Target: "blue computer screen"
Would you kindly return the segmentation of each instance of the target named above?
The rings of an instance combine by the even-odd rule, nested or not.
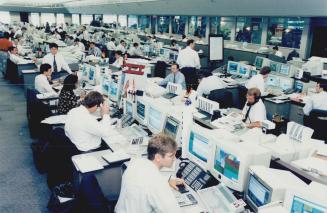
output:
[[[295,87],[294,85],[296,91],[298,92],[302,92],[303,90],[303,83],[298,81],[296,81],[295,83]]]
[[[94,76],[95,72],[94,68],[90,68],[89,71],[89,80],[92,81],[94,80]]]
[[[127,114],[133,114],[133,106],[131,102],[127,101],[126,102],[126,110]]]
[[[263,63],[263,58],[259,57],[256,57],[255,61],[255,65],[257,68],[261,68]]]
[[[250,75],[253,76],[257,75],[258,73],[258,71],[256,70],[251,70]]]
[[[191,131],[190,135],[189,144],[189,153],[191,153],[191,154],[199,159],[204,162],[207,162],[209,150],[208,149],[208,143],[209,143],[208,139],[203,136],[192,131]]]
[[[238,63],[234,62],[230,62],[228,65],[228,71],[227,69],[228,73],[237,73],[238,69]]]
[[[179,123],[173,120],[168,117],[165,125],[164,132],[165,133],[173,137],[174,139],[176,136],[177,132],[179,124]]]
[[[146,118],[145,117],[145,105],[142,103],[138,101],[137,102],[137,115],[142,119]]]
[[[104,81],[102,85],[103,92],[106,94],[110,93],[109,92],[110,86],[109,87],[109,82],[105,81]]]
[[[110,87],[109,96],[111,97],[115,97],[117,94],[117,90],[118,88],[116,83],[112,82],[110,83]]]
[[[149,119],[149,126],[150,126],[156,130],[156,131],[160,131],[160,125],[162,118],[162,113],[158,110],[150,106],[149,109],[149,115],[148,113]]]
[[[216,171],[228,178],[232,180],[238,180],[239,170],[240,162],[237,157],[217,147],[215,155],[214,168]]]
[[[249,180],[248,191],[248,195],[252,202],[258,207],[259,207],[268,203],[269,201],[270,194],[270,190],[261,183],[255,176],[251,175]]]
[[[279,72],[280,70],[280,65],[277,63],[271,62],[270,67],[271,71],[274,72]]]
[[[84,64],[82,68],[82,74],[85,78],[88,74],[88,71],[86,65]]]
[[[289,75],[290,66],[285,64],[282,64],[280,69],[280,73],[284,75]]]
[[[169,59],[172,61],[174,61],[174,60],[175,56],[174,58],[175,54],[174,53],[170,53],[169,55]]]
[[[239,72],[241,75],[245,75],[249,72],[249,68],[246,66],[241,66],[240,65]]]
[[[326,204],[324,207],[322,204],[317,204],[301,198],[297,196],[294,196],[290,213],[325,213],[327,212],[327,208]]]
[[[164,55],[165,51],[163,48],[161,48],[159,53],[160,55]]]

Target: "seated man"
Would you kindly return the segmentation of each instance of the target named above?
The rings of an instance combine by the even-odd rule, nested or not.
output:
[[[168,136],[159,134],[150,139],[147,150],[148,152],[148,158],[146,159],[141,158],[133,160],[129,163],[128,167],[123,176],[120,194],[118,202],[116,206],[115,212],[119,213],[136,212],[142,213],[145,212],[176,213],[181,212],[181,210],[169,185],[177,191],[177,185],[185,184],[183,180],[171,178],[168,181],[160,172],[161,167],[171,167],[175,159],[175,155],[177,148],[176,142]]]
[[[266,66],[264,67],[262,67],[259,74],[252,76],[248,82],[246,83],[245,87],[248,89],[253,88],[257,88],[259,89],[262,96],[265,96],[269,94],[266,92],[265,91],[265,82],[267,79],[271,71],[270,67]]]
[[[122,56],[122,52],[120,51],[116,51],[115,54],[115,60],[113,64],[112,65],[118,68],[122,67],[124,63],[124,58]]]
[[[200,81],[199,85],[197,89],[197,96],[200,97],[204,95],[207,96],[209,95],[211,91],[219,89],[222,89],[227,87],[227,85],[222,79],[217,76],[213,75],[206,77],[201,76],[202,78],[198,81]]]
[[[24,64],[31,63],[34,61],[27,60],[23,58],[18,55],[18,51],[17,47],[12,46],[8,48],[9,58],[13,63],[18,64]]]
[[[78,47],[80,50],[80,51],[84,52],[85,51],[85,47],[83,43],[81,42],[80,41],[77,37],[74,41],[74,46]]]
[[[141,49],[140,48],[138,43],[133,43],[133,46],[129,49],[128,54],[131,56],[142,56],[143,54]]]
[[[89,55],[93,55],[97,57],[101,57],[102,51],[97,47],[96,47],[94,42],[90,42],[89,47],[88,53]]]
[[[50,53],[43,57],[42,64],[44,64],[46,63],[51,65],[53,69],[52,78],[53,79],[57,78],[61,76],[67,72],[70,74],[72,74],[72,72],[70,68],[64,58],[59,52],[58,54],[58,45],[55,43],[49,43]]]
[[[69,111],[67,115],[67,119],[65,125],[65,133],[68,138],[74,143],[78,150],[84,152],[89,151],[101,148],[101,138],[107,138],[110,134],[110,126],[109,107],[107,103],[104,103],[104,99],[102,95],[98,92],[92,91],[86,95],[80,106]],[[96,117],[92,113],[96,112],[99,107],[101,109],[102,121],[98,122]]]
[[[168,82],[179,84],[181,85],[183,90],[187,89],[186,88],[185,79],[184,74],[179,71],[179,65],[175,63],[171,65],[171,73],[163,80],[159,82],[159,85],[161,86],[165,86],[169,83]]]
[[[243,118],[243,122],[245,122],[248,128],[262,127],[261,126],[263,121],[267,119],[266,116],[266,109],[264,104],[261,99],[261,94],[259,89],[257,88],[252,88],[248,90],[246,97],[247,101],[244,107],[242,112]]]
[[[57,94],[50,84],[52,69],[51,70],[51,65],[47,64],[42,64],[40,67],[40,74],[35,77],[35,89],[40,93],[53,93],[54,95]]]

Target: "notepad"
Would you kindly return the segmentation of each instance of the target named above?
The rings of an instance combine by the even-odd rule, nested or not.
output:
[[[72,160],[76,168],[82,173],[90,172],[93,171],[100,170],[104,168],[100,162],[93,156],[80,156],[78,157],[72,159]]]
[[[126,153],[122,151],[116,151],[118,152],[108,153],[102,156],[102,158],[106,160],[108,163],[112,163],[122,161],[128,160],[132,157]]]
[[[41,121],[41,123],[50,124],[50,125],[53,124],[65,124],[67,117],[67,115],[58,115],[54,116],[51,116]]]

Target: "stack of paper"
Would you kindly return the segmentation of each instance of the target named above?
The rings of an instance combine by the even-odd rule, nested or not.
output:
[[[108,153],[102,156],[108,163],[112,163],[122,161],[127,160],[131,158],[128,154],[122,151],[116,151],[118,152]]]
[[[41,122],[41,123],[50,124],[50,125],[53,124],[65,124],[67,117],[67,115],[57,115],[55,116],[51,116],[47,118],[42,121]]]
[[[77,157],[72,159],[73,162],[77,170],[78,170],[82,173],[90,172],[93,171],[100,170],[104,168],[100,162],[93,156],[79,156]]]

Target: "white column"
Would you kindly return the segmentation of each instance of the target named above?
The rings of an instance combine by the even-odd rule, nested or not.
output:
[[[173,34],[172,33],[172,25],[173,17],[171,16],[169,16],[169,35]]]
[[[266,45],[268,30],[268,18],[266,17],[264,17],[262,23],[262,31],[261,42],[261,46],[265,46]]]
[[[310,18],[304,18],[304,27],[302,33],[300,47],[299,53],[301,58],[307,58],[307,57],[309,53],[307,52],[308,42],[310,26]]]
[[[231,36],[231,41],[235,41],[236,33],[236,17],[233,17],[233,23],[232,21],[233,25],[232,23]]]

